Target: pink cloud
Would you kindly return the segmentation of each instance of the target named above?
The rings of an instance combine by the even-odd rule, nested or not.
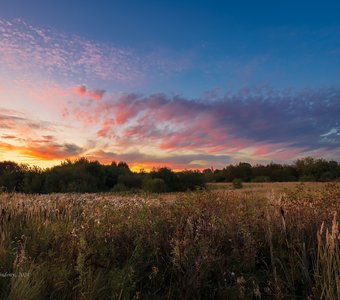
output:
[[[87,89],[85,85],[82,85],[75,87],[75,89],[74,89],[76,94],[81,97],[85,96],[87,91]]]
[[[305,148],[299,147],[293,148],[289,143],[285,144],[281,144],[279,143],[277,144],[260,144],[254,145],[255,150],[251,153],[255,156],[258,156],[265,157],[269,159],[282,160],[287,160],[298,157],[299,153],[303,153],[307,150]]]
[[[87,97],[93,100],[94,100],[98,101],[102,99],[106,91],[102,89],[90,90],[84,85],[81,85],[74,88],[74,93],[80,97]]]
[[[105,120],[101,128],[97,133],[97,136],[100,137],[114,137],[115,135],[112,128],[113,122],[112,120]]]
[[[61,116],[64,118],[67,118],[65,117],[69,116],[70,113],[68,108],[67,107],[63,107],[61,112]]]
[[[95,100],[98,101],[102,99],[105,93],[105,90],[89,90],[88,93],[88,95],[90,98]]]

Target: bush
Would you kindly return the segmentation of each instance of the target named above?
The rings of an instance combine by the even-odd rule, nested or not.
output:
[[[123,184],[119,183],[115,185],[112,189],[113,192],[124,192],[130,190]]]
[[[335,178],[334,174],[331,172],[327,171],[323,173],[322,174],[319,180],[325,182],[334,180]]]
[[[244,186],[243,185],[242,179],[238,178],[236,178],[232,181],[233,185],[233,188],[236,189],[240,189]]]
[[[178,173],[178,177],[181,184],[181,190],[185,191],[186,190],[194,190],[198,189],[203,188],[205,187],[205,183],[203,175],[199,172],[195,171],[183,171],[185,172]]]
[[[0,162],[0,187],[8,192],[16,191],[17,192],[21,192],[22,190],[23,182],[25,174],[25,167],[14,162],[8,161],[3,161],[5,162]]]
[[[150,174],[153,179],[157,178],[161,179],[165,182],[167,186],[170,191],[180,191],[181,189],[181,183],[177,174],[172,171],[171,169],[164,167],[157,170],[152,171]]]
[[[269,176],[256,176],[253,180],[252,178],[252,182],[259,183],[265,182],[269,182],[271,181]]]
[[[156,178],[152,179],[150,178],[145,180],[143,186],[144,190],[145,190],[152,193],[163,193],[168,191],[168,188],[164,180],[160,178]]]
[[[125,186],[129,189],[137,189],[141,188],[142,184],[142,179],[140,176],[132,174],[123,174],[125,175],[120,175],[118,179],[118,184],[121,184]]]
[[[312,175],[303,175],[305,176],[301,176],[299,180],[299,181],[304,182],[312,182],[316,181],[316,178]]]
[[[23,187],[23,191],[26,193],[40,193],[44,192],[45,186],[45,176],[41,171],[37,170],[33,170],[26,173],[25,175]]]

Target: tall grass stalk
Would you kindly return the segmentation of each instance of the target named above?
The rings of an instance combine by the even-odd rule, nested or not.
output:
[[[340,244],[339,225],[336,216],[338,216],[335,212],[334,215],[330,230],[322,223],[320,230],[317,233],[317,252],[315,276],[315,294],[320,299],[338,300],[340,297]]]

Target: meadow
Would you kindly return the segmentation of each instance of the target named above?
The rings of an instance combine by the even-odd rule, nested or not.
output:
[[[145,193],[101,193],[93,194],[79,193],[63,194],[59,193],[42,195],[13,193],[0,193],[0,299],[340,299],[340,237],[338,223],[340,208],[340,183],[245,183],[242,189],[233,189],[232,184],[214,183],[209,185],[207,190],[189,192],[157,194]]]

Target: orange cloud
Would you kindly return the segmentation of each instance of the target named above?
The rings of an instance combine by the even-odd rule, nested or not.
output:
[[[36,160],[57,160],[69,158],[75,158],[79,157],[83,153],[83,149],[75,144],[65,143],[63,144],[56,142],[52,136],[45,136],[39,140],[28,140],[23,144],[19,145],[15,145],[7,143],[2,143],[0,140],[0,149],[3,156],[9,153],[16,153],[18,157],[23,157],[30,158]]]

